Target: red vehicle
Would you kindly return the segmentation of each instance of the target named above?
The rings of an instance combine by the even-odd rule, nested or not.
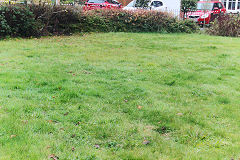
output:
[[[220,14],[226,13],[226,9],[222,3],[218,1],[199,1],[197,4],[197,9],[196,11],[187,13],[187,18],[195,21],[200,25],[208,25]]]
[[[122,5],[118,2],[115,0],[89,0],[85,3],[84,10],[102,9],[117,9],[122,8]]]

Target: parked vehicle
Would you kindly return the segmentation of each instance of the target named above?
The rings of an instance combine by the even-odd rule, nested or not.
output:
[[[88,0],[85,4],[84,8],[82,9],[86,10],[101,9],[117,9],[122,8],[122,5],[116,0]]]
[[[217,1],[199,1],[197,4],[197,9],[196,11],[188,12],[187,15],[187,19],[191,19],[196,22],[200,25],[209,25],[218,15],[226,13],[226,9],[221,2]]]
[[[131,10],[142,9],[153,10],[162,11],[166,10],[166,7],[164,2],[160,0],[151,0],[150,3],[149,3],[147,8],[142,8],[136,7],[136,0],[132,0],[134,1],[131,1],[128,5],[123,8],[125,10]]]

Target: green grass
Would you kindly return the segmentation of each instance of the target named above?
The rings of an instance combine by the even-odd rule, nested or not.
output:
[[[123,33],[109,33],[105,34],[89,34],[82,36],[77,35],[69,37],[56,37],[37,39],[14,39],[0,42],[0,160],[33,159],[49,159],[54,156],[60,159],[84,159],[88,160],[101,159],[209,159],[235,159],[240,158],[240,45],[240,39],[235,38],[213,37],[195,34],[145,34]],[[147,141],[151,143],[142,144]]]

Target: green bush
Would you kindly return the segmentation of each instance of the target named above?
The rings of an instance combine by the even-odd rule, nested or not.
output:
[[[197,0],[182,0],[181,3],[181,8],[182,12],[187,12],[193,10],[197,9],[196,8],[197,2]]]
[[[146,8],[150,7],[148,5],[150,2],[150,0],[136,0],[136,4],[134,5],[137,7]]]
[[[35,16],[35,20],[39,21],[42,25],[41,29],[40,31],[42,35],[53,35],[68,34],[72,32],[78,32],[79,28],[74,27],[81,22],[79,20],[79,16],[81,16],[82,12],[82,10],[75,7],[67,6],[59,6],[41,5],[30,5],[28,6],[30,10]]]
[[[141,10],[137,11],[110,10],[92,10],[90,11],[86,11],[82,17],[84,19],[81,21],[84,26],[89,26],[86,28],[82,27],[84,32],[95,30],[106,32],[106,31],[111,32],[166,32],[170,33],[175,32],[185,32],[189,33],[194,32],[198,29],[195,23],[191,21],[181,21],[164,12],[150,11]]]
[[[9,35],[11,33],[11,29],[7,22],[3,13],[1,13],[0,16],[0,37],[4,37]]]
[[[170,33],[177,32],[184,32],[188,33],[195,32],[197,28],[194,22],[186,21],[181,21],[173,17],[167,13],[161,12],[141,10],[139,11],[126,11],[118,9],[119,10],[92,10],[84,11],[80,8],[69,6],[59,6],[39,5],[19,6],[11,5],[13,6],[2,6],[0,9],[0,18],[1,22],[0,27],[0,37],[9,36],[15,36],[26,37],[48,35],[54,35],[69,34],[79,32],[166,32]]]
[[[206,31],[211,35],[224,36],[239,37],[240,35],[240,17],[238,15],[234,15],[224,14],[226,15],[221,15],[217,17],[213,23],[212,23],[210,28]]]
[[[187,13],[196,9],[197,4],[197,0],[181,0],[181,10],[183,13],[185,17],[186,14]],[[184,16],[183,18],[185,18]]]
[[[39,25],[35,19],[33,14],[27,7],[21,6],[13,6],[9,5],[11,6],[1,6],[0,9],[0,17],[1,21],[0,28],[1,29],[0,33],[0,37],[10,36],[15,37],[24,37],[39,36],[39,29],[38,27]]]

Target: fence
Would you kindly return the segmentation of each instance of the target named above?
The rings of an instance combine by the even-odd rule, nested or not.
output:
[[[159,10],[165,12],[179,19],[186,20],[184,19],[189,19],[196,22],[197,23],[201,25],[208,25],[217,17],[221,14],[232,14],[236,15],[236,14],[240,16],[240,14],[239,12],[235,13],[215,13],[212,11],[208,10],[204,10],[198,11],[200,10],[195,10],[184,12],[183,12],[180,10],[170,10],[164,9],[166,10]]]

